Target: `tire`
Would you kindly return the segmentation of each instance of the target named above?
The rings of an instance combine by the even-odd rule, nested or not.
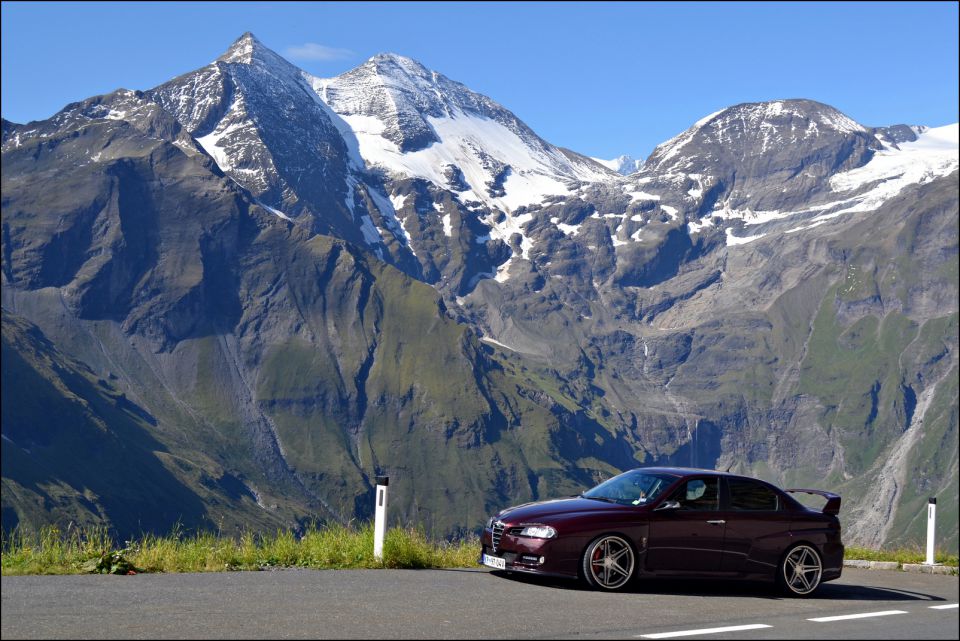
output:
[[[816,548],[808,544],[798,544],[788,550],[784,556],[777,570],[777,582],[781,590],[787,595],[793,597],[806,597],[810,595],[817,589],[821,582],[823,570],[821,557]]]
[[[589,586],[595,589],[613,591],[622,589],[628,585],[635,572],[636,558],[632,545],[627,540],[620,536],[612,534],[607,534],[596,539],[588,545],[582,557],[581,568],[584,577]]]

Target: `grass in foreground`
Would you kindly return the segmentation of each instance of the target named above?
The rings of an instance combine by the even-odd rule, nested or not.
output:
[[[845,559],[855,559],[873,561],[894,561],[900,563],[917,564],[926,562],[926,552],[917,548],[904,548],[892,550],[881,550],[852,546],[847,546],[845,550]],[[957,567],[960,559],[957,554],[949,554],[942,551],[936,551],[934,557],[935,562],[945,565]]]
[[[480,544],[474,537],[450,543],[429,541],[422,530],[395,528],[387,531],[382,562],[373,558],[373,525],[367,524],[356,528],[335,525],[309,528],[302,537],[285,530],[269,535],[246,534],[237,539],[208,533],[185,536],[176,533],[163,537],[147,535],[117,550],[105,529],[98,528],[61,531],[55,527],[45,528],[37,533],[14,532],[2,540],[2,575],[77,574],[96,572],[207,572],[301,567],[316,569],[431,568],[475,567]],[[926,554],[918,549],[877,550],[848,545],[844,558],[922,564]],[[958,555],[941,553],[935,555],[937,563],[958,566]]]
[[[382,562],[373,558],[373,527],[369,524],[358,528],[331,526],[309,529],[302,537],[285,530],[272,535],[245,534],[238,539],[203,533],[186,537],[175,534],[163,537],[147,535],[119,550],[114,547],[106,531],[101,529],[79,530],[63,533],[58,528],[46,528],[35,534],[16,532],[4,537],[2,545],[2,575],[109,573],[148,572],[203,572],[284,568],[343,569],[378,568],[451,568],[475,566],[479,548],[478,540],[468,539],[450,543],[430,542],[421,530],[393,528],[386,533]]]

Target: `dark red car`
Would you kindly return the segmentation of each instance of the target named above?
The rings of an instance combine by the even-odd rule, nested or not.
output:
[[[761,480],[710,470],[659,467],[634,469],[610,479],[576,497],[531,503],[505,509],[490,519],[483,533],[480,563],[496,569],[584,579],[595,589],[617,590],[626,586],[634,577],[708,577],[776,581],[788,595],[809,596],[822,582],[840,578],[844,551],[839,520],[840,496],[817,490],[782,490]],[[806,507],[789,495],[800,491],[828,499],[820,512]]]

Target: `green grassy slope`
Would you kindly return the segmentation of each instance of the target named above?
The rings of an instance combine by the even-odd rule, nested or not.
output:
[[[166,531],[177,519],[192,526],[203,522],[208,512],[203,499],[166,468],[157,453],[166,449],[150,435],[149,424],[153,419],[148,412],[131,401],[108,380],[100,379],[86,366],[63,355],[30,323],[4,312],[2,337],[3,505],[5,529],[19,522],[36,524],[53,521],[65,528],[71,521],[76,525],[108,524],[118,531]]]

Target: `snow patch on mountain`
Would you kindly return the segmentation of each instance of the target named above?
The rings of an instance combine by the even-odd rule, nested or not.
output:
[[[481,336],[480,340],[487,343],[493,344],[505,349],[515,352],[519,351],[518,350],[494,339],[486,336]]]
[[[525,259],[529,259],[529,252],[533,245],[533,241],[524,234],[523,226],[533,219],[533,213],[525,213],[517,216],[508,215],[498,222],[492,217],[486,218],[483,222],[491,227],[490,234],[492,238],[499,239],[510,245],[512,237],[516,234],[520,237],[521,258]]]
[[[829,183],[834,192],[845,197],[840,200],[815,205],[798,212],[753,212],[753,217],[742,217],[747,223],[758,224],[772,220],[820,211],[825,212],[811,219],[810,223],[790,229],[785,233],[803,231],[817,227],[830,220],[846,214],[873,211],[898,194],[907,186],[926,183],[954,172],[960,167],[960,138],[956,124],[935,128],[917,128],[918,136],[915,141],[899,143],[897,147],[888,146],[874,154],[870,162],[858,168],[832,176]]]
[[[294,222],[293,219],[288,216],[281,211],[267,205],[261,201],[255,199],[255,202],[266,210],[281,218],[290,222]]]
[[[572,225],[563,223],[560,223],[558,218],[552,218],[550,222],[557,221],[553,223],[557,226],[557,227],[565,236],[572,237],[578,235],[579,231],[581,227],[581,224]]]
[[[379,212],[391,234],[399,241],[406,246],[410,248],[410,237],[397,216],[392,200],[380,192],[375,188],[368,188],[367,193]]]
[[[861,167],[835,175],[829,181],[835,192],[848,192],[876,182],[876,186],[860,197],[860,201],[852,207],[830,214],[831,216],[854,211],[868,211],[874,209],[909,185],[926,183],[938,177],[948,175],[957,169],[960,155],[958,151],[958,123],[950,125],[928,129],[919,135],[916,141],[900,143],[898,149],[885,149],[876,153],[869,163]]]
[[[390,196],[390,201],[395,211],[398,210],[402,210],[405,206],[406,201],[412,194],[403,194],[401,195],[394,195]]]
[[[214,160],[222,171],[227,172],[232,168],[230,161],[225,148],[219,145],[221,140],[231,133],[245,128],[246,123],[235,123],[221,127],[219,126],[208,135],[196,138],[197,141],[203,148]]]
[[[661,196],[645,192],[641,190],[637,191],[628,191],[629,187],[625,188],[625,193],[631,197],[631,203],[642,201],[650,201],[648,200],[659,201]]]
[[[726,246],[733,246],[747,244],[765,236],[767,234],[761,234],[742,237],[738,237],[733,234],[733,230],[729,228],[725,229],[726,237]]]
[[[529,260],[529,253],[533,246],[533,240],[524,233],[523,226],[533,219],[533,213],[526,213],[515,216],[508,215],[498,222],[496,213],[482,221],[491,228],[489,234],[491,238],[502,240],[506,244],[514,248],[514,254],[505,262],[499,266],[495,274],[489,275],[499,282],[504,282],[510,278],[509,270],[513,262],[517,257],[516,248],[512,241],[515,235],[519,237],[519,255],[521,259]]]
[[[359,145],[359,153],[369,168],[379,167],[399,176],[425,179],[444,187],[447,181],[442,168],[451,164],[459,168],[470,188],[459,195],[462,201],[477,200],[491,207],[510,211],[522,205],[540,202],[548,195],[567,195],[571,189],[552,168],[559,158],[528,148],[517,135],[496,121],[459,112],[446,117],[426,117],[441,141],[421,150],[403,153],[394,142],[383,136],[386,129],[384,122],[374,116],[358,115],[341,116],[350,127]],[[500,177],[503,196],[492,196],[491,189]]]

